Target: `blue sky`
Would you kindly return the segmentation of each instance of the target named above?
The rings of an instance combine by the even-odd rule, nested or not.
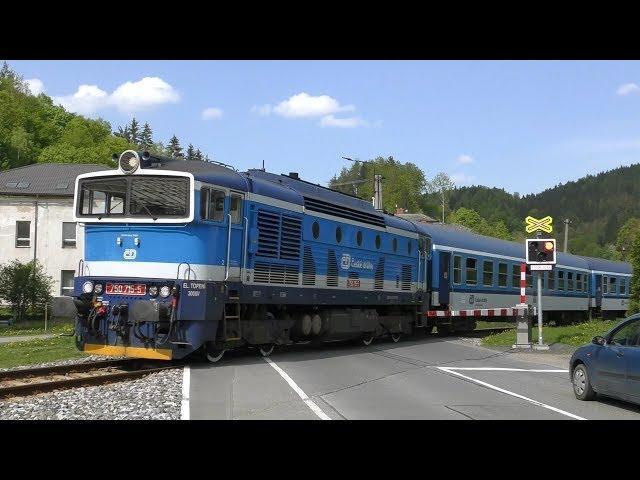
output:
[[[156,139],[166,142],[174,132],[185,146],[191,142],[214,159],[243,169],[261,166],[263,159],[268,170],[278,173],[298,171],[303,179],[324,184],[347,163],[341,156],[366,159],[380,155],[417,163],[430,178],[441,170],[451,175],[459,186],[476,184],[501,187],[509,192],[532,193],[585,175],[640,161],[640,62],[634,61],[8,61],[26,80],[38,79],[47,94],[70,109],[109,121],[114,129],[134,117],[152,126]]]

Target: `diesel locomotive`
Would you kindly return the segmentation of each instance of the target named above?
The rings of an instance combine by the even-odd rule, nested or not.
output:
[[[524,260],[524,246],[435,225],[421,224],[381,212],[362,199],[305,181],[296,174],[279,175],[256,169],[241,172],[217,163],[181,160],[127,150],[119,157],[117,169],[80,175],[75,182],[74,219],[85,226],[85,251],[74,282],[74,295],[69,301],[76,317],[75,338],[78,349],[95,354],[178,360],[198,351],[213,363],[219,361],[227,350],[243,346],[255,347],[264,357],[270,355],[276,345],[353,339],[368,345],[377,337],[385,336],[395,342],[418,329],[446,331],[474,329],[474,319],[431,318],[424,314],[431,309],[507,307],[518,303],[514,267]],[[595,291],[597,279],[588,260],[568,255],[562,260],[567,268],[561,280],[554,277],[553,290],[544,290],[558,312],[601,308],[605,297]],[[628,293],[630,266],[596,263],[607,279],[616,278],[615,308],[626,309],[621,302]]]

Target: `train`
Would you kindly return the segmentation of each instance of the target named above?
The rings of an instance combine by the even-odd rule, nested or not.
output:
[[[81,174],[75,181],[74,219],[84,226],[85,250],[74,281],[74,293],[60,309],[73,312],[76,319],[74,332],[77,349],[93,354],[169,360],[199,355],[216,364],[229,349],[253,347],[263,356],[269,356],[277,345],[353,340],[368,345],[381,336],[395,342],[420,330],[448,334],[475,328],[474,318],[431,317],[427,311],[514,306],[519,300],[520,265],[524,260],[524,245],[478,235],[448,225],[419,223],[375,209],[369,201],[303,180],[295,173],[277,175],[258,168],[240,172],[230,166],[213,162],[189,161],[129,150],[118,157],[118,169]],[[558,253],[558,265],[544,280],[545,316],[559,322],[599,315],[625,313],[632,271],[629,264]],[[529,304],[533,290],[531,283],[527,289]]]

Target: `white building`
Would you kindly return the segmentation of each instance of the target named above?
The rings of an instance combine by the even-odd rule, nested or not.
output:
[[[73,222],[73,197],[76,178],[79,174],[108,169],[104,166],[92,164],[60,164],[51,163],[30,165],[0,172],[0,265],[17,259],[25,263],[37,258],[54,282],[52,296],[69,295],[73,290],[73,279],[84,251],[84,234],[82,227]]]

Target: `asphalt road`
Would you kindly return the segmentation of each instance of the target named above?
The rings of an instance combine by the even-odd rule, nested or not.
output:
[[[368,347],[344,343],[282,347],[266,361],[254,351],[228,353],[219,365],[193,364],[187,369],[183,405],[183,418],[198,419],[519,419],[640,419],[640,407],[611,399],[583,403],[574,398],[567,371],[566,358],[542,353],[519,354],[498,352],[457,340],[417,336],[395,344],[388,340],[378,340]]]

